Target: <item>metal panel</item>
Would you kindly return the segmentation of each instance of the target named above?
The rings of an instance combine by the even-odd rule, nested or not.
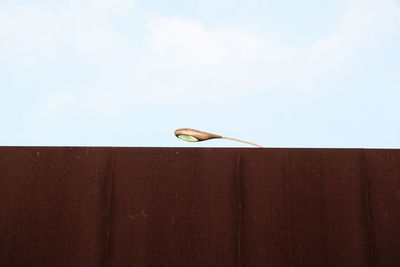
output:
[[[100,266],[105,250],[104,244],[106,239],[104,214],[107,210],[107,180],[110,176],[109,161],[109,149],[79,148],[0,148],[0,266]]]
[[[0,147],[0,266],[302,266],[400,266],[400,150],[322,149],[138,148]]]
[[[368,220],[370,224],[370,228],[369,239],[371,243],[371,248],[373,252],[373,257],[371,261],[379,266],[400,266],[400,154],[398,150],[371,150],[365,152],[364,160],[365,164],[364,180],[367,186],[368,194],[369,215]]]
[[[280,149],[269,151],[245,151],[242,155],[241,171],[243,191],[241,195],[243,206],[243,260],[250,266],[295,266],[299,265],[310,266],[367,266],[368,258],[368,242],[364,239],[368,229],[365,225],[363,190],[361,186],[361,164],[359,160],[361,151],[353,150],[301,149]]]

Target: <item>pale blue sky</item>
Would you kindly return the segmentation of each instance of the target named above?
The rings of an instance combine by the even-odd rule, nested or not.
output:
[[[400,148],[400,0],[279,1],[257,0],[238,1],[218,0],[176,1],[104,0],[68,0],[52,1],[0,0],[0,145],[119,146],[155,146],[234,147],[242,145],[222,140],[214,140],[197,144],[186,143],[175,138],[173,132],[176,128],[189,127],[259,143],[267,147],[363,147]]]

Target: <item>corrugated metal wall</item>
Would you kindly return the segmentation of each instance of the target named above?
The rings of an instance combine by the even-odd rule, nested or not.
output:
[[[400,150],[318,149],[242,149],[120,148],[0,147],[0,266],[246,266],[400,266]]]

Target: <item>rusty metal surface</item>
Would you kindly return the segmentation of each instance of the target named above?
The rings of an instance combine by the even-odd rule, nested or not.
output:
[[[311,266],[400,266],[400,150],[322,149],[260,149],[128,148],[0,147],[0,266]]]

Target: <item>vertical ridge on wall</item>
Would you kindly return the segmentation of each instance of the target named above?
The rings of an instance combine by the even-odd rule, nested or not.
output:
[[[235,169],[236,176],[236,180],[234,192],[235,197],[237,203],[236,220],[236,232],[237,240],[236,238],[237,249],[236,260],[237,266],[242,266],[242,230],[244,226],[243,223],[243,195],[242,184],[241,161],[241,155],[239,151],[238,151],[236,155],[236,171]]]
[[[373,218],[372,204],[371,191],[371,178],[369,174],[369,167],[367,163],[366,156],[366,152],[362,149],[359,154],[360,154],[360,182],[361,192],[360,196],[362,200],[363,204],[362,208],[363,212],[365,232],[365,243],[367,248],[367,252],[368,266],[377,266],[376,256],[375,241],[375,228]]]
[[[106,267],[110,265],[110,257],[113,255],[110,255],[112,250],[111,245],[112,245],[111,241],[111,237],[113,229],[113,218],[114,196],[114,191],[115,169],[115,149],[111,148],[108,162],[107,162],[104,180],[104,188],[105,193],[104,197],[106,205],[105,204],[105,209],[102,215],[104,219],[104,228],[103,232],[104,234],[104,238],[102,244],[103,245],[102,262],[101,266]]]

